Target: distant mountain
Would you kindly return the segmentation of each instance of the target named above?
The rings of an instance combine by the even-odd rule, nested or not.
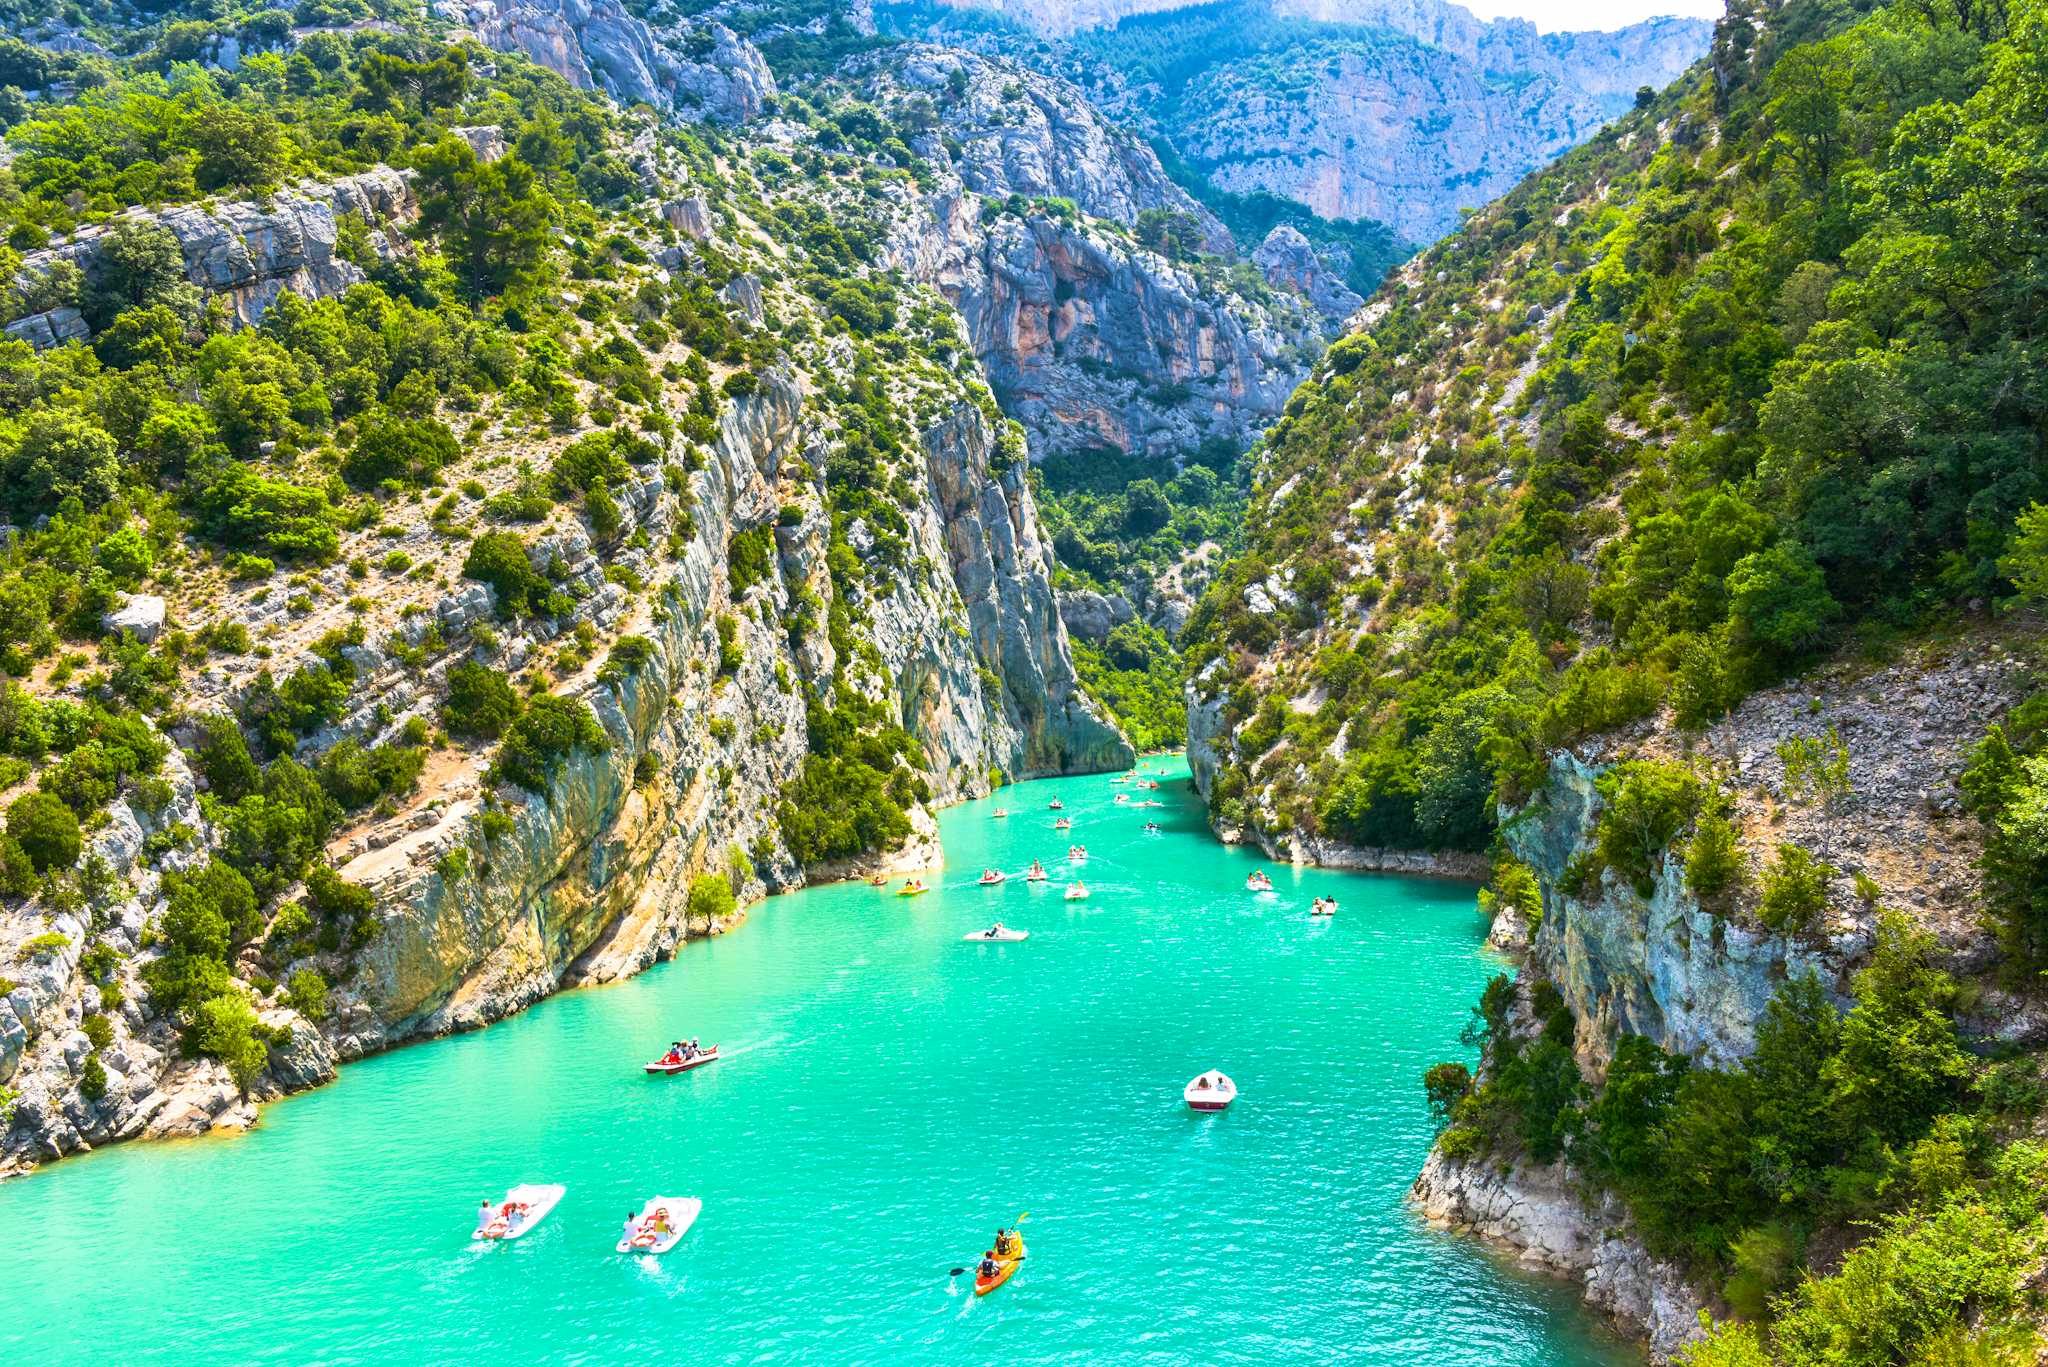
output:
[[[1278,195],[1327,220],[1374,219],[1408,244],[1431,242],[1456,225],[1460,210],[1481,206],[1630,107],[1638,89],[1665,85],[1706,51],[1712,26],[1695,19],[1659,18],[1610,33],[1541,34],[1525,20],[1482,21],[1463,8],[1436,0],[1233,0],[1194,6],[1150,0],[919,0],[918,4],[881,7],[883,21],[902,29],[977,42],[1079,80],[1107,108],[1163,138],[1212,193]]]

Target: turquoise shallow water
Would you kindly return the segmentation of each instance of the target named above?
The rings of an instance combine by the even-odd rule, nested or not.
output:
[[[1108,777],[1019,785],[941,816],[949,863],[933,893],[905,900],[856,884],[810,890],[756,907],[746,925],[628,983],[560,996],[496,1027],[352,1064],[332,1087],[270,1107],[247,1138],[114,1148],[0,1187],[0,1356],[15,1363],[1317,1363],[1620,1364],[1636,1360],[1583,1317],[1563,1290],[1517,1277],[1470,1243],[1429,1232],[1401,1204],[1430,1139],[1417,1078],[1431,1061],[1456,1055],[1459,1023],[1489,972],[1469,888],[1402,879],[1279,870],[1265,899],[1241,891],[1255,857],[1214,843],[1180,778],[1160,789],[1161,811],[1116,807]],[[543,1225],[517,1244],[477,1249],[467,1239],[478,1199],[520,1181],[565,1182],[569,1193]],[[1013,872],[1065,849],[1045,804],[1057,792],[1089,852],[1090,902],[1065,904],[1058,884],[973,887],[985,863]],[[705,1214],[676,1250],[659,1260],[611,1252],[622,1217],[652,1193],[701,1196]],[[948,1277],[1021,1210],[1030,1256],[1011,1283],[979,1301]],[[724,1043],[730,1058],[678,1079],[644,1078],[637,1064],[687,1032]],[[1242,1089],[1229,1114],[1194,1117],[1178,1096],[1195,1072],[1220,1065]],[[998,916],[1033,933],[1022,945],[973,945],[958,937]],[[1334,922],[1307,919],[1316,893],[1342,898]]]

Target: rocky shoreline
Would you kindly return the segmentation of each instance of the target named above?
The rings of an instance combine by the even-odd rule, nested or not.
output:
[[[1666,1362],[1684,1345],[1703,1337],[1698,1310],[1713,1299],[1689,1284],[1677,1267],[1653,1256],[1627,1228],[1627,1216],[1614,1198],[1582,1192],[1569,1166],[1494,1165],[1486,1160],[1459,1162],[1433,1150],[1410,1191],[1410,1206],[1431,1226],[1483,1241],[1509,1255],[1520,1267],[1568,1281],[1581,1289],[1584,1300],[1630,1334],[1645,1340],[1653,1361]]]

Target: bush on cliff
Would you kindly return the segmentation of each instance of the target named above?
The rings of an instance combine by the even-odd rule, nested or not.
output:
[[[81,851],[81,833],[77,817],[65,803],[47,792],[32,792],[16,799],[7,810],[7,837],[21,848],[37,873],[69,868],[77,862]]]
[[[544,793],[557,766],[575,751],[602,752],[609,747],[609,738],[588,705],[581,700],[546,694],[533,698],[509,727],[489,775],[492,782],[508,782],[536,793]]]

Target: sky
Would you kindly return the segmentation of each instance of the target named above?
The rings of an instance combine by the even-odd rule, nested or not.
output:
[[[1725,10],[1723,0],[1453,0],[1483,19],[1514,17],[1529,19],[1543,32],[1596,29],[1609,31],[1654,16],[1681,15],[1717,20]]]

